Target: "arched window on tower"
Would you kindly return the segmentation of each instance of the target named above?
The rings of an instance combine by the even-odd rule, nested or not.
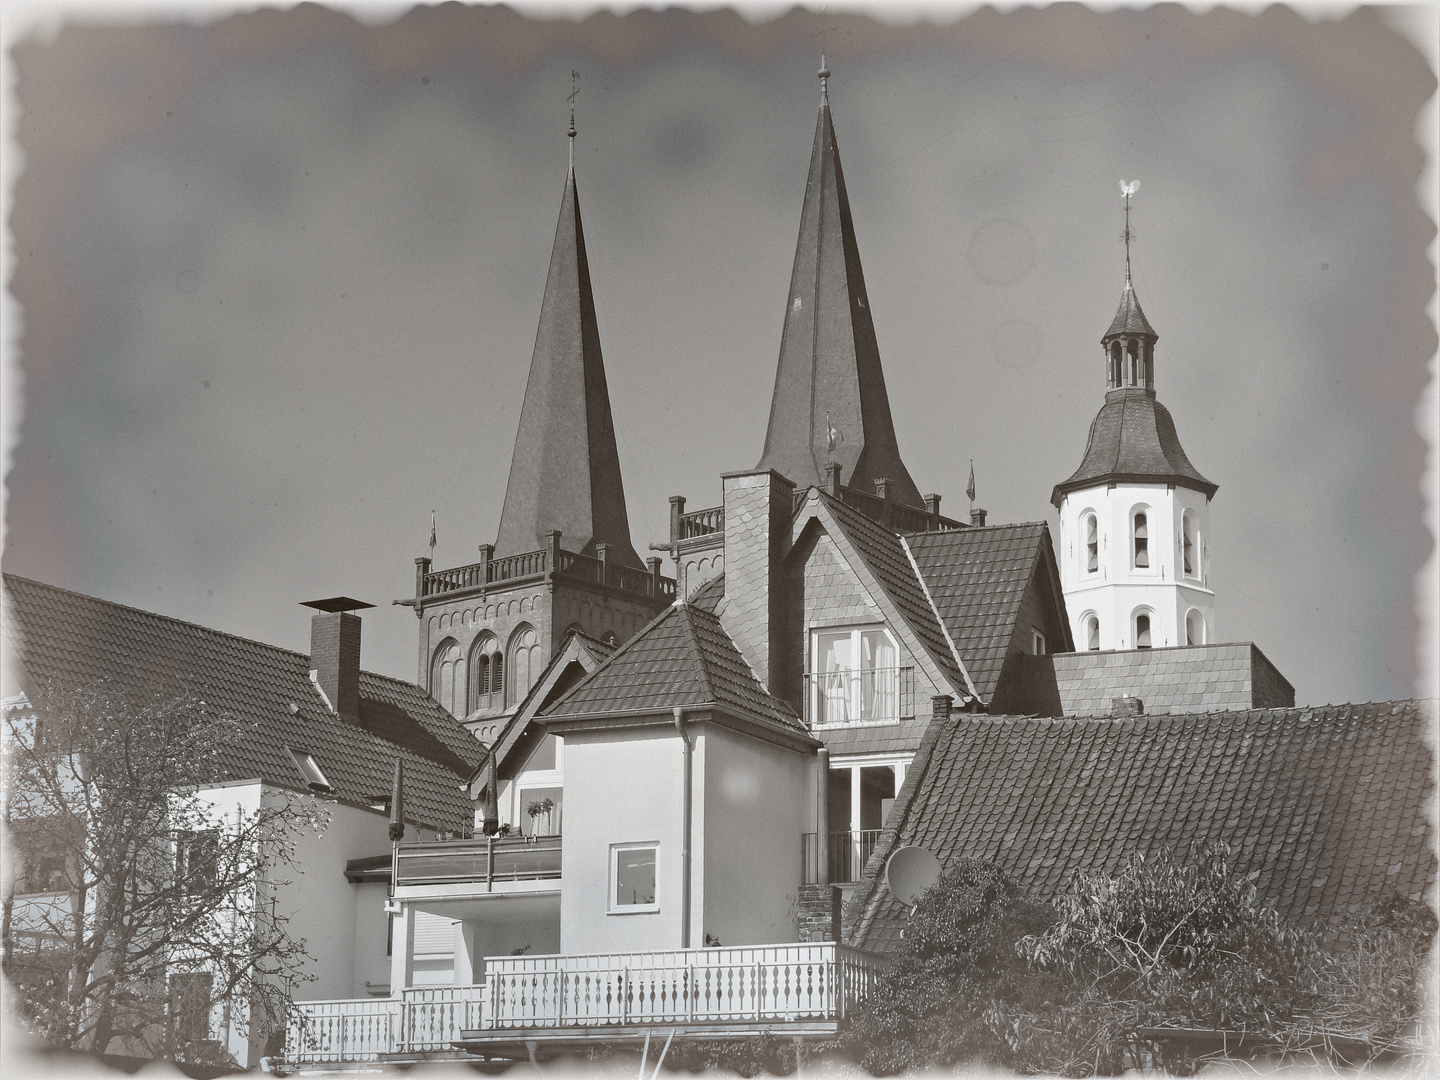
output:
[[[1092,513],[1087,513],[1084,518],[1085,547],[1085,569],[1087,573],[1094,573],[1098,571],[1098,523],[1096,515]]]
[[[1182,516],[1182,563],[1184,575],[1193,577],[1198,576],[1198,563],[1195,536],[1194,516],[1192,511],[1186,510]]]
[[[1089,651],[1098,651],[1100,647],[1099,640],[1099,624],[1098,615],[1089,612],[1083,619],[1083,636],[1085,643],[1085,648]]]
[[[1133,567],[1138,568],[1148,568],[1150,565],[1148,543],[1148,519],[1145,511],[1141,510],[1134,513],[1132,519],[1133,553]]]
[[[493,634],[485,633],[480,636],[472,648],[469,670],[470,680],[470,709],[497,708],[504,704],[504,658],[498,641]]]
[[[1127,342],[1128,365],[1128,385],[1138,385],[1140,381],[1139,368],[1140,362],[1138,344],[1134,339]]]
[[[1187,614],[1185,623],[1186,631],[1186,643],[1191,646],[1202,645],[1206,643],[1206,629],[1203,615],[1197,609],[1191,609]]]
[[[432,663],[430,692],[437,702],[454,716],[460,717],[465,715],[465,689],[464,666],[460,645],[453,639],[446,639],[437,649]]]
[[[1152,645],[1151,616],[1146,611],[1135,614],[1134,625],[1135,649],[1150,649]]]
[[[540,648],[538,636],[534,629],[527,626],[520,629],[513,637],[510,650],[511,662],[509,666],[509,702],[517,705],[529,690],[540,673]]]

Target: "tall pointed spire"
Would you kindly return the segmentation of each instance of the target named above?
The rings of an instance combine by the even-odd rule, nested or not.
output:
[[[757,469],[774,469],[801,487],[821,484],[827,464],[839,463],[843,484],[872,492],[878,479],[889,479],[892,499],[923,507],[921,495],[900,458],[829,107],[828,84],[830,73],[823,59],[819,73],[822,95],[799,231],[765,447]]]
[[[548,530],[560,530],[563,549],[593,555],[598,544],[609,544],[608,559],[638,568],[642,565],[631,541],[580,214],[572,150],[522,410],[494,555],[500,557],[543,548]],[[572,148],[575,133],[572,113],[569,135]]]

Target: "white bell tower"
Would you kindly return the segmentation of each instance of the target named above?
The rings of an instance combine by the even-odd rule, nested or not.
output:
[[[1051,500],[1060,512],[1059,559],[1062,588],[1077,650],[1111,650],[1207,644],[1216,640],[1214,597],[1207,546],[1209,501],[1218,489],[1193,467],[1181,446],[1169,411],[1155,399],[1154,346],[1158,338],[1141,309],[1130,276],[1130,198],[1139,184],[1121,184],[1125,203],[1126,279],[1118,311],[1103,339],[1106,379],[1105,403],[1093,421],[1083,462],[1072,476],[1055,487]]]

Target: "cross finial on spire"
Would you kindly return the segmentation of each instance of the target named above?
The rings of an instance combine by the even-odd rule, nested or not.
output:
[[[576,134],[575,119],[575,101],[578,95],[578,86],[579,74],[577,70],[571,70],[572,89],[567,99],[570,104],[570,118],[568,131],[569,147],[569,161],[571,170],[573,171],[573,147]]]
[[[1131,198],[1141,184],[1138,180],[1128,181],[1120,180],[1120,186],[1125,208],[1125,227],[1122,237],[1126,250],[1125,280],[1128,288],[1131,282],[1131,271],[1130,248],[1134,235],[1130,225],[1130,208]]]

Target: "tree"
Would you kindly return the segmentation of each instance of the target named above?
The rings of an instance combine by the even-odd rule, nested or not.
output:
[[[843,1027],[839,1037],[841,1050],[876,1075],[888,1075],[929,1066],[949,1066],[975,1058],[999,1064],[1012,1064],[1011,1048],[991,1020],[997,1002],[1016,1008],[1032,1008],[1035,995],[1043,998],[1056,978],[1029,970],[1016,951],[1019,941],[1048,927],[1054,916],[1047,907],[1027,900],[1013,881],[994,864],[976,859],[959,859],[918,899],[890,968]]]
[[[244,722],[180,688],[143,692],[107,681],[76,689],[48,687],[35,693],[36,716],[6,715],[5,810],[13,861],[20,868],[5,901],[5,966],[21,1021],[54,1046],[184,1060],[223,1059],[221,1047],[208,1041],[212,1013],[221,1013],[238,1029],[264,1033],[283,1023],[293,982],[304,979],[305,944],[291,938],[273,898],[302,831],[324,829],[324,816],[311,799],[268,790],[249,808],[216,796],[213,785],[226,779],[224,759],[244,733]]]
[[[1404,1051],[1422,1006],[1424,966],[1436,932],[1436,918],[1425,905],[1389,896],[1328,933],[1288,922],[1257,896],[1253,875],[1236,872],[1224,845],[1193,846],[1186,854],[1133,855],[1116,873],[1079,872],[1051,905],[1030,905],[996,865],[961,859],[917,902],[893,964],[841,1033],[841,1048],[877,1075],[977,1059],[1023,1071],[1085,1076],[1159,1064],[1175,1072],[1192,1072],[1209,1057],[1305,1053],[1354,1063]]]

